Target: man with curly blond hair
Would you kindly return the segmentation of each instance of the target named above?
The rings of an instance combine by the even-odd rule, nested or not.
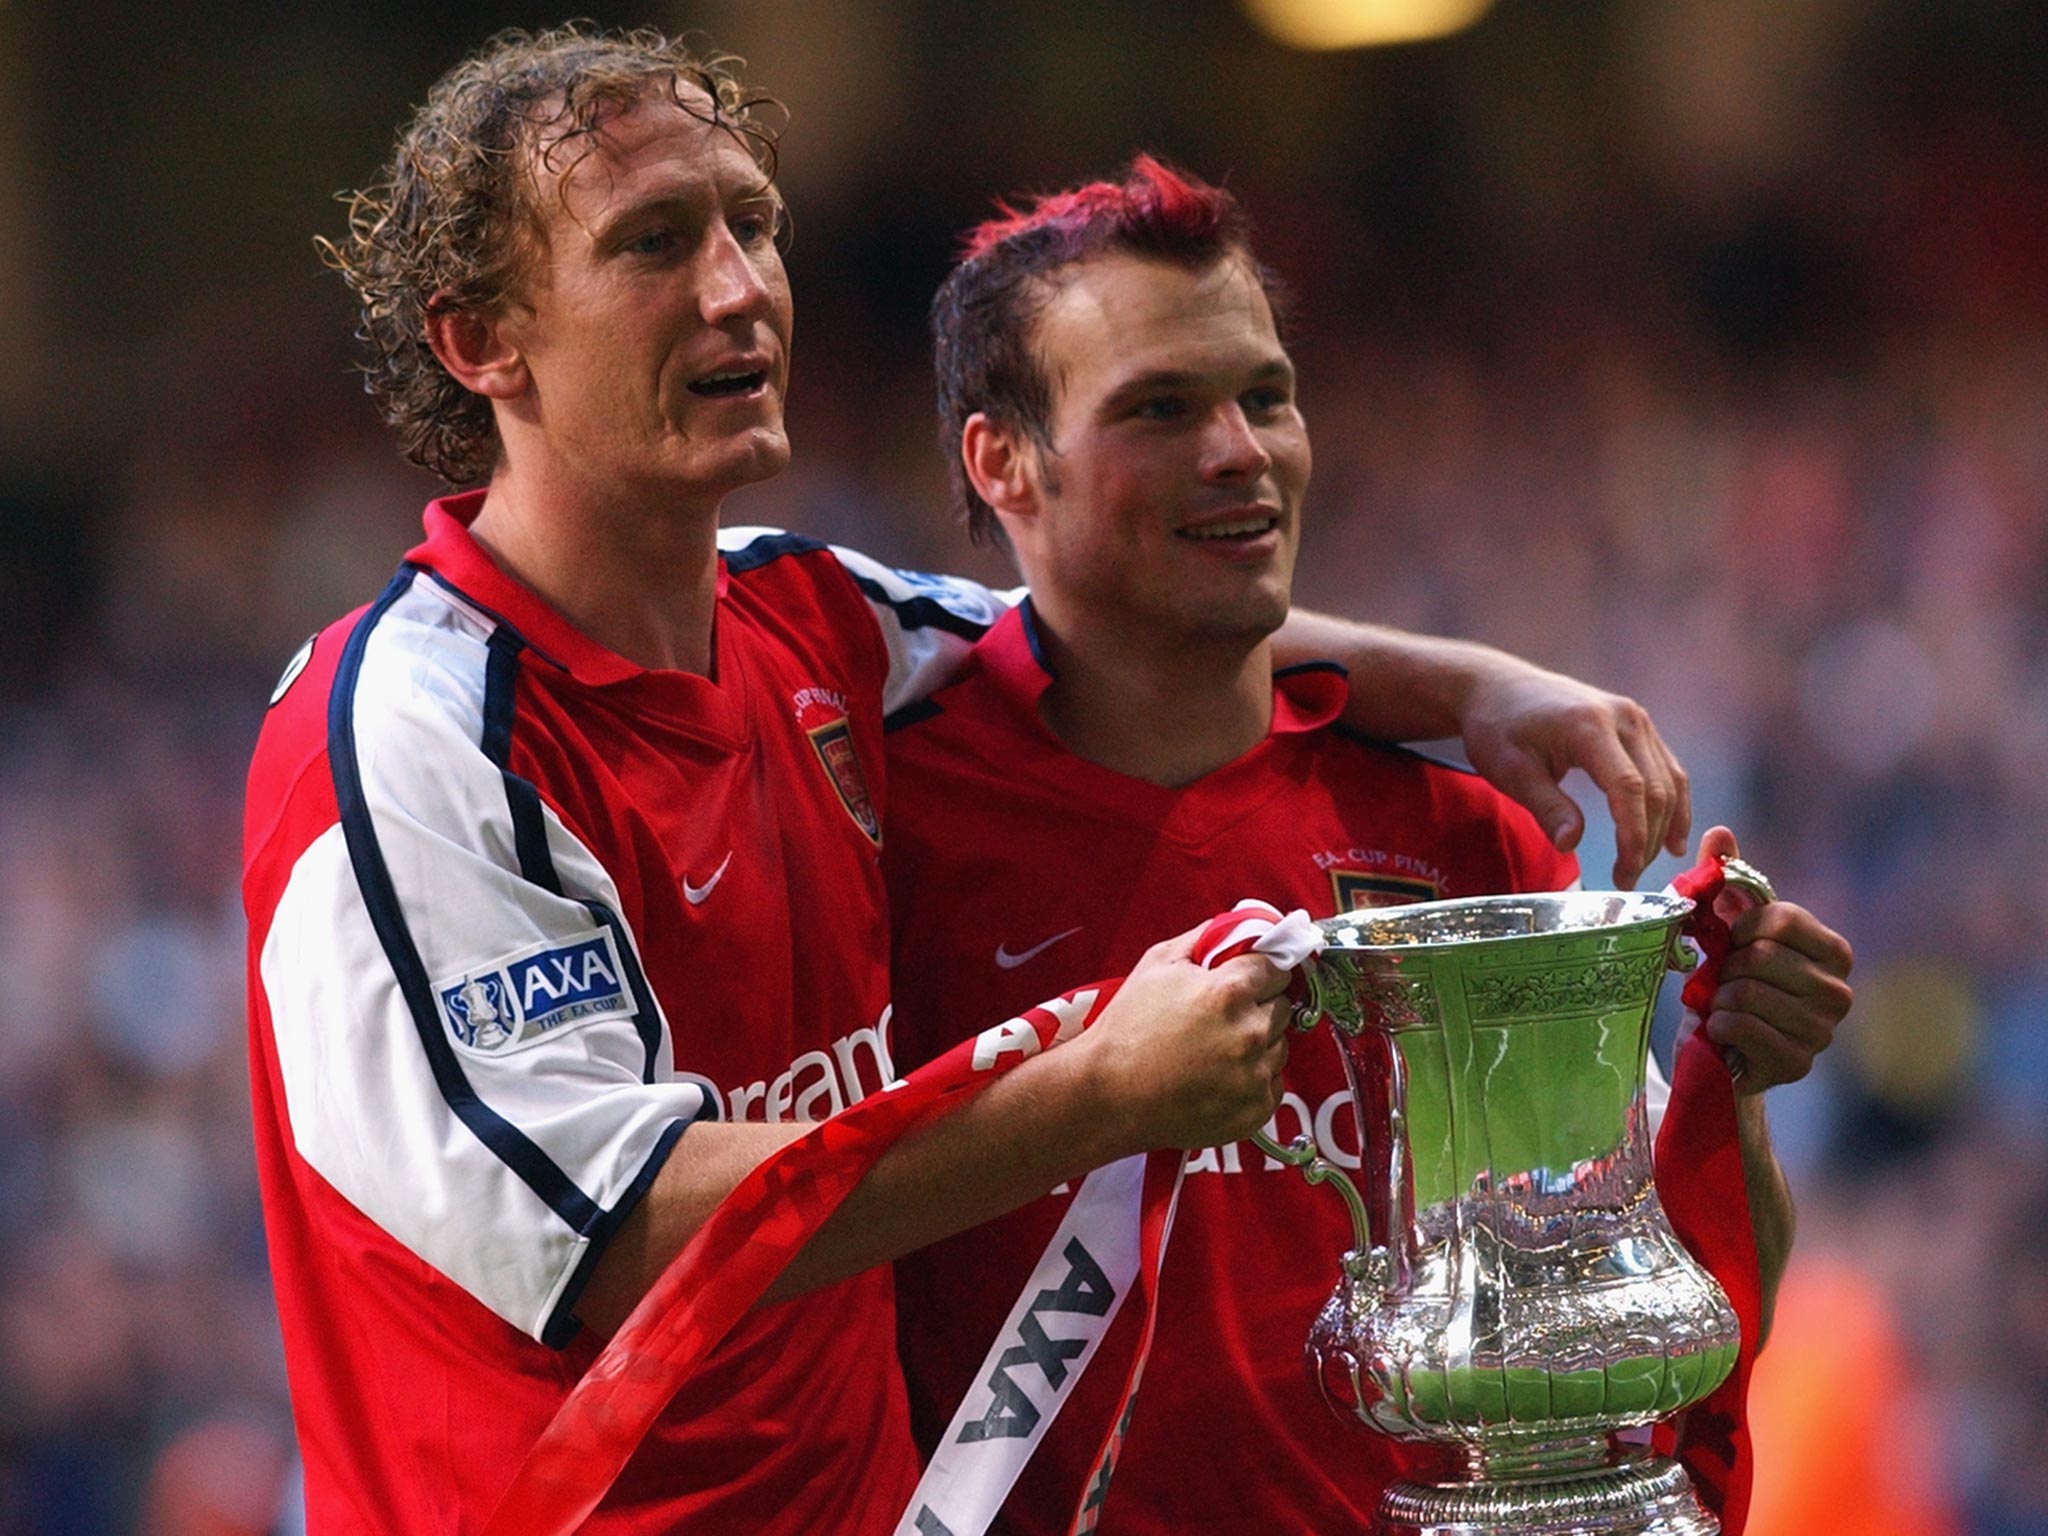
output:
[[[779,251],[772,103],[743,89],[728,65],[660,37],[578,27],[498,36],[436,84],[328,255],[361,297],[371,388],[411,457],[465,489],[428,505],[425,536],[378,599],[317,635],[286,670],[254,755],[246,827],[253,1096],[266,1219],[314,1531],[475,1531],[600,1347],[737,1182],[812,1123],[891,1084],[886,900],[878,865],[882,713],[929,690],[999,610],[990,594],[781,533],[717,529],[724,496],[782,469],[792,303]],[[677,1394],[585,1528],[592,1531],[884,1532],[915,1482],[885,1262],[1134,1150],[1227,1141],[1265,1120],[1277,1094],[1279,974],[1255,956],[1201,971],[1184,940],[1151,952],[1095,1026],[888,1152],[776,1283]],[[1683,780],[1635,706],[1479,649],[1361,630],[1324,630],[1372,686],[1355,710],[1381,733],[1441,734],[1459,726],[1496,773],[1567,818],[1552,776],[1576,760],[1619,796],[1633,862],[1684,830]]]

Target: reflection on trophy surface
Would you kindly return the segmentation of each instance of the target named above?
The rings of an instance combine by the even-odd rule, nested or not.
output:
[[[1649,1424],[1707,1396],[1729,1372],[1737,1352],[1738,1320],[1718,1285],[1683,1249],[1666,1221],[1653,1184],[1645,1089],[1650,1017],[1691,903],[1673,896],[1573,893],[1460,900],[1344,915],[1321,923],[1330,945],[1312,966],[1309,1014],[1327,1015],[1337,1032],[1364,1134],[1355,1248],[1308,1341],[1309,1366],[1332,1409],[1383,1434],[1457,1447],[1458,1473],[1440,1484],[1396,1482],[1383,1498],[1376,1527],[1381,1536],[1475,1536],[1481,1532],[1707,1536],[1719,1530],[1675,1461],[1609,1445],[1609,1432]]]

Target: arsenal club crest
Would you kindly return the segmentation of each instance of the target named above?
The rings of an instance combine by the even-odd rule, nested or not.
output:
[[[866,785],[843,695],[823,688],[805,688],[794,696],[797,720],[806,733],[842,805],[859,829],[879,848],[882,839],[878,814]]]
[[[1330,869],[1329,874],[1333,884],[1337,913],[1431,901],[1440,895],[1437,883],[1431,880],[1355,870]]]

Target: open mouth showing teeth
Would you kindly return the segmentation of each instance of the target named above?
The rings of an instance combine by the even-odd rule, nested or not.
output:
[[[1196,540],[1212,540],[1259,536],[1277,527],[1277,518],[1263,518],[1212,524],[1206,526],[1177,530],[1180,537]]]
[[[761,387],[767,376],[764,370],[755,372],[714,374],[689,385],[691,392],[708,397],[724,397],[748,394]]]

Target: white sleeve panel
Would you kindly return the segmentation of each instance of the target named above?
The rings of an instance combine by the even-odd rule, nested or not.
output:
[[[584,903],[618,913],[615,887],[593,855],[544,810],[545,840],[562,895],[523,876],[502,775],[476,744],[482,688],[480,659],[434,653],[475,639],[451,633],[421,638],[394,612],[403,643],[372,636],[354,696],[361,806],[315,841],[295,864],[263,945],[258,967],[272,1018],[295,1145],[311,1166],[378,1226],[516,1327],[543,1338],[589,1246],[610,1236],[616,1209],[676,1124],[718,1113],[715,1092],[675,1075],[666,1029],[641,978],[632,934]],[[388,901],[347,844],[368,830],[389,879]]]
[[[1001,593],[964,579],[894,569],[850,549],[831,545],[832,552],[857,583],[875,615],[889,653],[890,665],[885,690],[885,712],[929,696],[957,676],[968,651],[985,631],[1024,596],[1023,587]]]
[[[999,592],[965,579],[896,569],[843,546],[825,545],[771,527],[739,526],[719,530],[719,549],[731,560],[801,550],[829,549],[868,602],[890,658],[884,693],[885,712],[927,697],[955,678],[969,649],[990,626],[1027,594],[1023,586]]]

